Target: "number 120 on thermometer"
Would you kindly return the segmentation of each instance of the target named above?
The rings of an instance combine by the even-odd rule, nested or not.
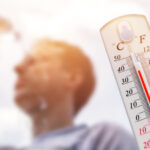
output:
[[[112,20],[103,26],[100,31],[104,44],[109,59],[121,94],[126,110],[140,150],[144,150],[146,149],[150,150],[150,27],[145,16],[141,15],[127,15]]]

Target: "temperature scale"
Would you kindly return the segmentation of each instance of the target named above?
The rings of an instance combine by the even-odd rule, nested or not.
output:
[[[141,15],[127,15],[112,20],[103,26],[100,31],[112,68],[123,100],[130,122],[140,149],[141,150],[150,150],[150,29],[149,25],[145,16]]]

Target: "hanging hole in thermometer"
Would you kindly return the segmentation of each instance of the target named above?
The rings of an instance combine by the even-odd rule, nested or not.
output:
[[[126,21],[122,21],[124,22],[119,23],[118,27],[119,35],[122,41],[126,42],[130,42],[133,38],[134,35],[133,34],[132,28],[128,22]]]

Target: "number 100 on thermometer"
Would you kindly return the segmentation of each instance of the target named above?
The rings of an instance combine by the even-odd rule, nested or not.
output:
[[[100,31],[104,44],[109,59],[121,94],[126,110],[140,150],[144,150],[146,149],[150,150],[150,27],[145,16],[141,15],[127,15],[112,20],[103,26]]]

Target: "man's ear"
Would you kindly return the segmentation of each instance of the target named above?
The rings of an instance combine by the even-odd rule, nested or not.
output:
[[[76,73],[72,74],[74,73],[70,73],[69,72],[67,81],[66,85],[68,89],[76,90],[82,83],[83,81],[83,75],[80,73]]]

